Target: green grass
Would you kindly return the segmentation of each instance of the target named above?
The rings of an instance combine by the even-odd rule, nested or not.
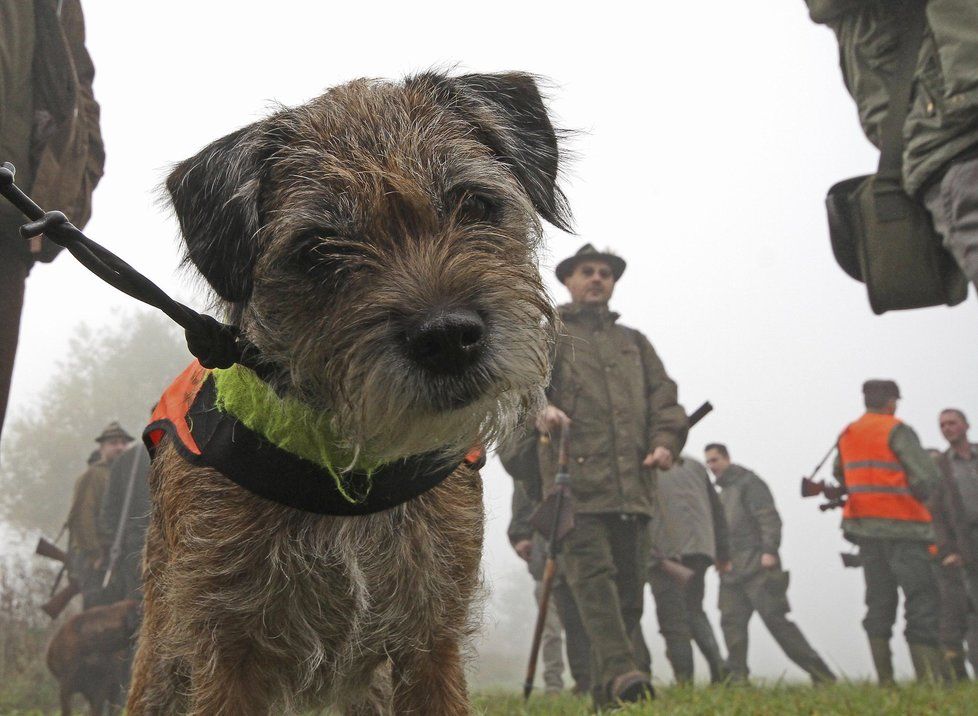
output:
[[[719,714],[734,716],[781,716],[785,714],[899,714],[909,716],[936,714],[953,716],[978,713],[978,685],[966,684],[950,687],[908,684],[889,689],[882,689],[870,684],[847,684],[818,688],[808,686],[780,685],[766,687],[688,688],[661,688],[655,701],[646,705],[630,705],[614,713],[623,715],[639,715],[668,714],[672,716]],[[476,713],[491,716],[527,715],[532,716],[584,716],[593,713],[590,700],[567,695],[555,696],[534,693],[526,705],[519,694],[499,692],[484,692],[476,695],[474,701]]]
[[[918,685],[907,683],[896,688],[882,689],[870,684],[847,684],[818,688],[796,685],[714,688],[658,688],[658,699],[648,705],[631,705],[614,712],[623,716],[653,715],[688,716],[697,715],[762,716],[852,714],[890,714],[912,716],[936,714],[954,716],[978,713],[978,684],[966,684],[950,687]],[[593,712],[590,699],[576,698],[570,695],[550,696],[536,691],[525,704],[521,695],[508,691],[485,691],[474,694],[474,713],[487,716],[590,716]],[[54,694],[45,693],[32,704],[30,697],[23,693],[13,694],[5,685],[0,687],[0,713],[4,716],[39,716],[56,713]],[[82,700],[76,696],[75,709],[82,708]]]

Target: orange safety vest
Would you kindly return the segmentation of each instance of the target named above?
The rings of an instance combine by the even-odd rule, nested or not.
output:
[[[845,519],[874,518],[929,523],[932,518],[927,508],[912,495],[906,473],[897,456],[889,446],[889,437],[894,427],[903,423],[889,414],[866,413],[857,421],[849,425],[840,438],[838,443],[848,497],[843,513]]]

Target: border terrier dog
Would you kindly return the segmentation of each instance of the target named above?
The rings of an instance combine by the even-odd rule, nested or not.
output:
[[[218,140],[175,168],[166,185],[185,240],[187,258],[213,289],[230,319],[260,352],[263,381],[279,395],[327,417],[339,451],[353,462],[383,464],[428,452],[457,467],[437,486],[385,512],[349,517],[320,515],[262,499],[210,468],[189,463],[168,437],[156,449],[151,481],[153,509],[144,562],[145,603],[128,714],[281,714],[330,704],[349,713],[469,714],[462,655],[473,627],[483,535],[482,491],[478,471],[460,460],[475,445],[489,445],[542,403],[555,319],[535,262],[543,219],[566,230],[570,214],[558,185],[558,140],[533,77],[520,73],[451,76],[431,71],[396,83],[356,79],[300,107],[288,108]]]

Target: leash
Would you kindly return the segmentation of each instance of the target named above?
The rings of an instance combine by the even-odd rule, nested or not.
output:
[[[205,368],[228,368],[237,362],[261,375],[264,371],[257,348],[241,334],[237,327],[222,323],[208,315],[202,314],[174,300],[155,284],[117,256],[86,236],[60,211],[45,211],[15,184],[15,166],[6,161],[0,168],[0,194],[31,221],[20,227],[21,238],[28,239],[43,235],[69,251],[80,263],[101,279],[118,290],[161,311],[184,329],[188,349]]]

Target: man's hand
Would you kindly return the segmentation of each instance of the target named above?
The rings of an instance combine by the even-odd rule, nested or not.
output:
[[[772,569],[777,568],[779,564],[779,560],[776,554],[765,553],[761,555],[761,564],[762,568],[767,569]]]
[[[960,554],[956,553],[951,553],[944,558],[941,563],[943,567],[963,567],[963,560]]]
[[[732,571],[732,562],[728,560],[726,561],[717,561],[715,564],[718,573],[724,574],[728,573]]]
[[[666,447],[658,446],[643,459],[642,466],[646,468],[659,468],[665,470],[671,469],[673,462],[673,455]]]
[[[515,543],[513,547],[518,556],[525,561],[529,563],[532,551],[532,541],[529,539],[522,539]]]
[[[555,406],[548,404],[546,408],[537,416],[536,423],[536,429],[543,434],[548,434],[557,428],[570,423],[570,418],[560,409]]]

